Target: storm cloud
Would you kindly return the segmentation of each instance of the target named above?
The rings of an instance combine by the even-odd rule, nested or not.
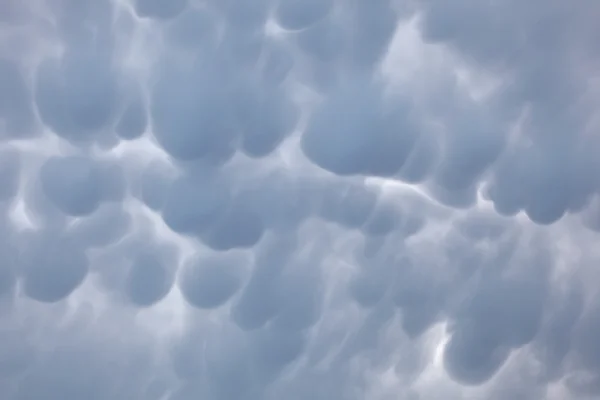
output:
[[[594,1],[358,0],[5,0],[0,3],[0,398],[8,400],[148,400],[401,399],[420,400],[461,399],[586,400],[600,397],[600,301],[597,242],[600,231],[600,72],[600,8]]]

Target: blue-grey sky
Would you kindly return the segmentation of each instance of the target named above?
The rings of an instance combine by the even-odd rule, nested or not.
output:
[[[600,7],[595,0],[0,0],[0,399],[5,400],[589,400],[600,398],[600,134]]]

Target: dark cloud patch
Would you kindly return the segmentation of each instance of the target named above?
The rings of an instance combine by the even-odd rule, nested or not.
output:
[[[497,372],[507,359],[510,353],[510,349],[507,345],[497,341],[493,334],[489,332],[480,332],[466,327],[457,329],[457,331],[453,332],[452,337],[445,348],[444,357],[444,362],[446,369],[450,375],[459,382],[471,385],[479,385],[489,380]]]
[[[316,23],[297,33],[296,38],[299,48],[309,56],[319,62],[326,63],[337,60],[344,52],[347,40],[343,32],[342,27],[337,19],[330,17]]]
[[[278,85],[284,82],[293,70],[296,61],[292,51],[285,46],[277,42],[269,42],[264,50],[261,68],[261,74],[263,81],[270,85]]]
[[[168,253],[165,254],[157,251],[141,251],[135,255],[127,277],[125,283],[125,292],[130,301],[135,305],[141,307],[149,307],[161,300],[168,294],[173,284],[176,259],[168,257]]]
[[[484,115],[477,115],[475,110],[465,104],[466,110],[455,110],[445,123],[448,132],[443,147],[443,155],[434,175],[434,181],[438,188],[434,190],[440,200],[452,206],[470,207],[475,203],[478,184],[487,170],[491,167],[501,154],[504,148],[506,135],[505,131],[500,123]],[[460,104],[460,100],[457,98],[456,102]],[[452,105],[447,108],[452,109]]]
[[[349,49],[349,62],[354,66],[361,69],[373,67],[377,63],[381,61],[385,55],[398,23],[399,16],[390,0],[377,0],[369,3],[356,2],[349,8],[349,12],[347,26],[350,30],[347,34],[350,39]]]
[[[207,7],[194,8],[190,7],[172,21],[166,29],[166,36],[168,40],[175,44],[191,50],[211,50],[216,45],[218,37],[219,20],[217,15]]]
[[[14,61],[4,57],[0,59],[0,121],[2,125],[0,132],[0,138],[11,139],[20,139],[30,137],[34,130],[35,117],[32,102],[30,90],[24,75],[19,65]]]
[[[459,308],[455,318],[455,325],[451,330],[452,336],[446,350],[446,367],[448,372],[460,380],[472,384],[481,384],[490,379],[501,367],[512,350],[529,344],[536,338],[542,326],[544,307],[547,297],[547,280],[546,269],[551,267],[543,255],[527,259],[533,266],[521,267],[530,269],[529,273],[536,271],[537,275],[526,276],[516,279],[510,279],[495,277],[496,271],[490,276],[485,276],[473,292]]]
[[[368,220],[362,228],[362,230],[365,235],[373,237],[384,236],[400,228],[402,220],[402,215],[398,207],[391,203],[391,200],[387,199],[383,199],[377,206],[373,213],[370,216]]]
[[[116,304],[131,306],[135,309],[147,309],[163,300],[170,292],[175,283],[177,271],[180,263],[180,257],[177,247],[161,238],[157,237],[149,225],[143,226],[137,226],[124,237],[99,251],[87,251],[92,255],[90,268],[93,273],[93,283]]]
[[[393,176],[401,169],[407,158],[418,134],[409,121],[405,103],[386,100],[377,84],[360,78],[331,94],[314,112],[302,137],[301,147],[306,156],[317,165],[329,171],[342,176],[358,175]]]
[[[184,175],[176,180],[168,187],[162,211],[162,216],[166,224],[175,232],[192,235],[201,234],[209,229],[221,218],[227,213],[231,198],[229,186],[218,177],[206,177],[190,175]]]
[[[281,27],[290,30],[297,30],[309,27],[325,17],[330,12],[333,7],[334,2],[330,0],[310,0],[306,1],[292,0],[277,0],[275,8],[275,16],[278,23]]]
[[[280,90],[264,90],[253,83],[249,83],[240,88],[233,97],[235,102],[233,106],[237,123],[242,136],[241,148],[244,153],[251,157],[263,157],[273,152],[292,131],[298,119],[299,113],[294,104],[287,98],[286,93]]]
[[[42,62],[37,68],[34,92],[35,100],[39,114],[43,122],[58,135],[67,140],[78,144],[92,141],[114,121],[118,102],[119,88],[118,78],[109,58],[100,52],[85,50],[74,49],[67,52],[62,60],[48,59]]]
[[[192,306],[204,309],[210,309],[218,307],[227,302],[240,288],[242,284],[243,274],[248,260],[241,255],[236,253],[225,253],[223,254],[215,254],[210,256],[194,258],[185,265],[179,279],[179,286],[185,298]]]
[[[523,209],[535,223],[546,225],[553,223],[560,219],[571,209],[577,209],[588,202],[594,190],[593,183],[586,178],[585,165],[588,161],[579,151],[572,151],[557,144],[550,146],[539,146],[528,149],[516,149],[507,155],[495,173],[488,189],[488,193],[498,211],[509,216]],[[520,176],[519,180],[515,179],[516,173]]]
[[[172,69],[161,72],[157,82],[152,91],[150,105],[154,134],[161,147],[177,160],[188,161],[206,158],[216,154],[224,154],[227,158],[230,150],[234,145],[236,134],[231,119],[231,110],[229,105],[227,76],[223,76],[223,69],[211,58],[189,71]]]
[[[402,328],[407,335],[412,338],[417,338],[426,332],[435,323],[441,319],[444,302],[444,287],[438,287],[423,280],[407,274],[401,275],[399,279],[404,281],[404,284],[400,284],[395,289],[393,296],[394,303],[401,309],[402,315]]]
[[[117,89],[114,74],[108,60],[104,60],[93,54],[82,54],[78,52],[74,54],[67,54],[61,66],[64,89],[65,109],[73,125],[73,129],[88,131],[93,131],[105,127],[113,115],[116,101]]]
[[[108,203],[102,206],[89,216],[83,217],[77,220],[69,227],[67,232],[72,238],[80,243],[85,247],[92,248],[100,248],[107,247],[117,242],[129,233],[132,223],[132,218],[120,205]]]
[[[126,140],[132,140],[141,137],[146,131],[148,123],[148,117],[145,103],[140,93],[135,93],[119,119],[115,128],[115,132],[119,138]]]
[[[263,369],[267,379],[268,378],[279,375],[286,370],[283,369],[293,363],[303,354],[307,341],[305,335],[299,332],[293,332],[281,331],[271,327],[256,333],[253,338],[254,349],[257,365]]]
[[[48,159],[40,169],[39,174],[41,189],[51,203],[64,214],[74,216],[83,216],[88,215],[97,210],[104,201],[119,200],[123,193],[123,186],[119,181],[119,171],[109,165],[103,165],[83,156],[68,156],[66,157],[55,157]]]
[[[64,299],[80,286],[86,277],[89,269],[89,261],[83,249],[63,234],[50,231],[35,235],[29,238],[27,248],[22,250],[20,271],[24,293],[29,297],[40,302],[54,303]]]
[[[87,33],[91,34],[93,29],[96,27],[101,35],[106,35],[111,33],[108,26],[111,20],[111,14],[113,5],[110,1],[104,0],[95,1],[89,0],[78,1],[70,0],[52,0],[52,5],[51,12],[55,15],[61,29],[60,31],[66,37],[71,36],[76,40],[75,35],[87,29]]]
[[[227,21],[229,28],[242,34],[246,34],[257,31],[263,28],[269,16],[271,0],[243,0],[239,1],[233,0],[210,0],[210,2],[216,9],[220,11]]]
[[[239,200],[234,200],[223,216],[201,236],[203,242],[213,249],[224,251],[239,248],[252,248],[260,241],[263,235],[265,227],[260,215],[245,204]]]
[[[429,1],[422,10],[422,30],[424,39],[446,44],[477,68],[483,68],[499,73],[503,79],[501,88],[493,95],[493,107],[497,120],[492,126],[506,126],[520,120],[519,138],[510,144],[506,154],[500,154],[500,165],[493,173],[490,196],[498,211],[509,216],[523,210],[536,223],[544,225],[551,224],[562,218],[570,210],[578,210],[586,203],[595,189],[586,171],[593,169],[595,162],[585,156],[580,147],[591,140],[586,133],[593,118],[590,106],[595,101],[586,95],[587,76],[575,72],[580,68],[593,62],[594,56],[582,50],[596,33],[588,18],[582,17],[585,6],[567,9],[556,1],[541,10],[533,3],[521,7],[520,13],[514,13],[508,4],[487,5],[466,1],[450,7],[438,1]],[[482,157],[480,161],[488,163],[497,157],[497,149],[490,153],[473,151],[462,159],[473,160]],[[513,26],[509,34],[502,34],[504,26]],[[511,135],[504,127],[503,137]]]
[[[174,18],[183,12],[189,6],[189,0],[175,0],[171,1],[165,0],[135,0],[134,3],[135,10],[138,16],[143,18],[166,19]]]

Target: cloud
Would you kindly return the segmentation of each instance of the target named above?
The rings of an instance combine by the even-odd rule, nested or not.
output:
[[[222,400],[319,399],[592,399],[600,395],[600,305],[597,280],[600,185],[598,147],[598,20],[600,9],[590,0],[567,6],[560,1],[500,2],[458,1],[214,0],[7,0],[0,4],[0,398],[9,400],[66,399]]]
[[[207,256],[191,260],[188,264],[184,266],[182,271],[179,285],[182,293],[186,300],[195,307],[209,309],[219,307],[228,301],[239,289],[241,285],[243,269],[245,262],[244,258],[234,253],[227,253],[222,255]]]
[[[276,21],[282,28],[290,30],[298,30],[306,28],[326,17],[333,7],[333,1],[329,0],[322,1],[312,0],[305,2],[294,0],[279,0],[275,7],[275,17]]]

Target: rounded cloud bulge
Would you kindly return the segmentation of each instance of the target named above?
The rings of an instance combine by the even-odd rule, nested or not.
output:
[[[0,3],[0,398],[8,400],[138,400],[410,399],[415,400],[463,399],[586,400],[600,397],[600,308],[597,240],[600,233],[600,141],[598,120],[599,8],[591,0],[565,5],[559,1],[325,0],[6,0]]]

